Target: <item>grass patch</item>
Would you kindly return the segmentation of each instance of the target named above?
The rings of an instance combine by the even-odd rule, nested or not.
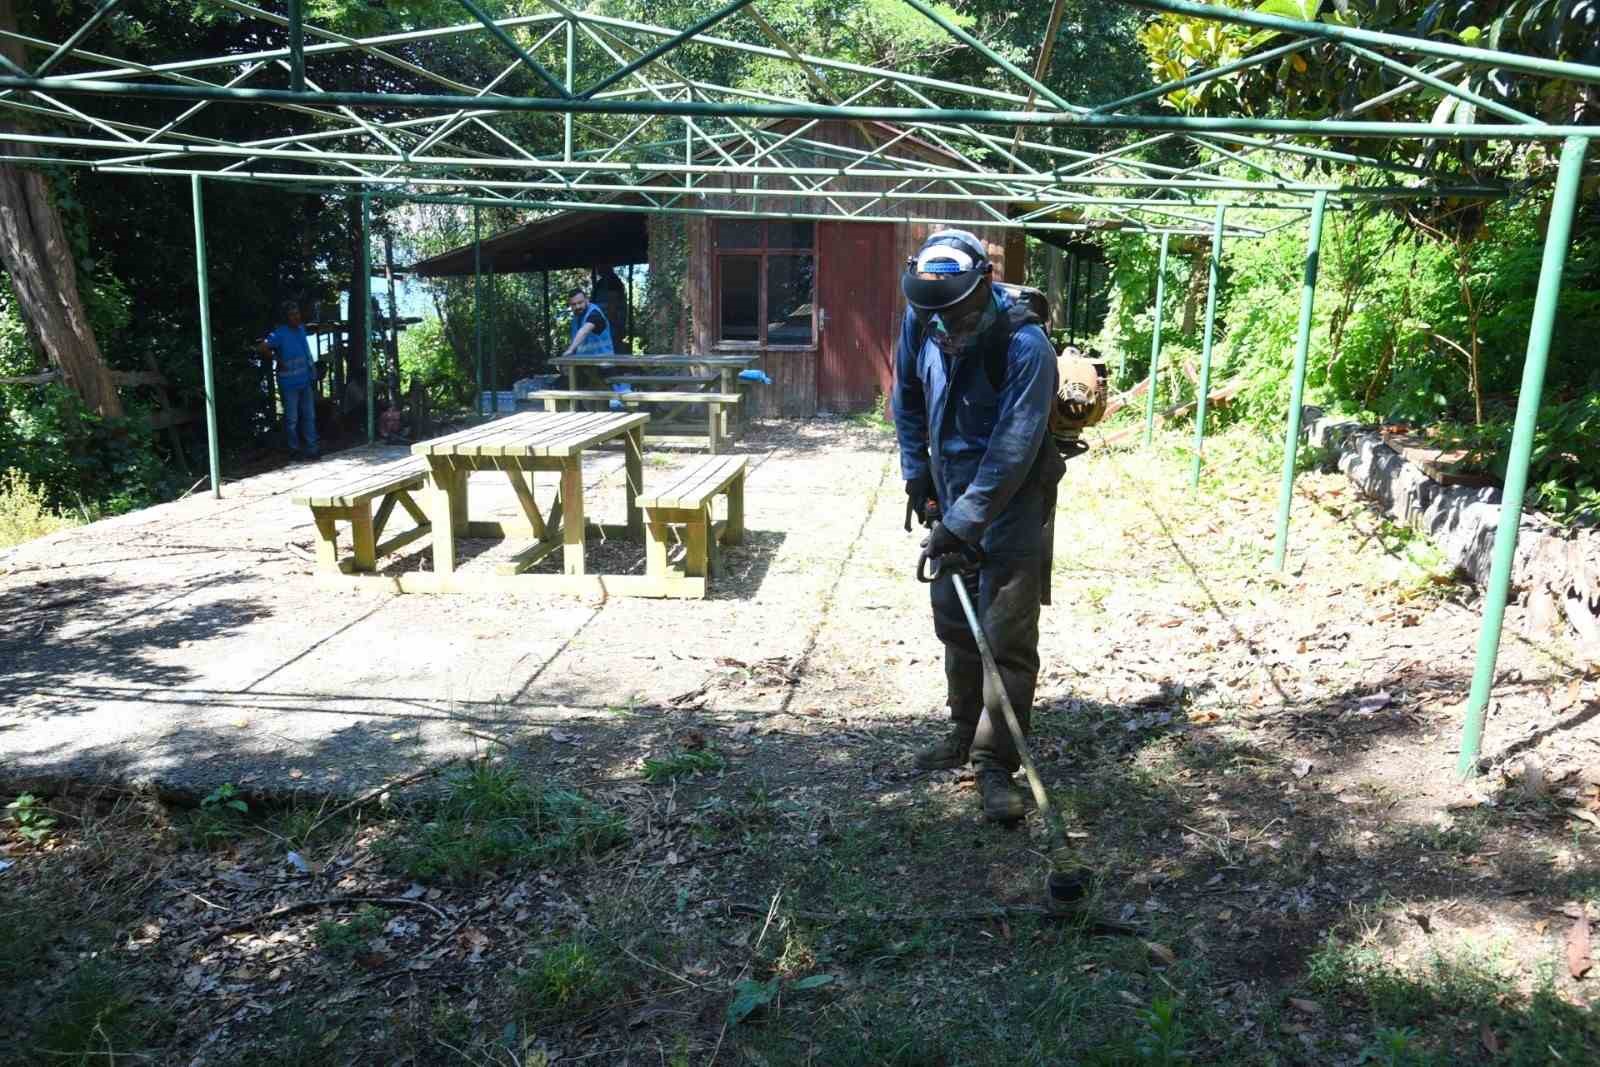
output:
[[[391,868],[413,878],[460,882],[473,880],[507,866],[560,863],[605,852],[628,839],[623,818],[574,791],[533,785],[513,769],[484,760],[449,775],[446,779],[443,799],[402,821],[393,834],[378,843],[378,850]]]
[[[343,961],[353,958],[373,938],[381,934],[387,920],[387,913],[382,909],[370,904],[361,906],[352,918],[346,921],[324,920],[316,925],[315,935],[318,946],[329,957]]]
[[[548,1019],[588,1015],[607,1007],[625,991],[623,973],[609,948],[593,938],[575,936],[551,942],[537,949],[525,966],[514,972],[510,981],[516,1006],[533,1018]]]
[[[27,1043],[32,1047],[17,1050],[38,1059],[20,1059],[14,1062],[84,1065],[142,1061],[144,1051],[172,1022],[158,1006],[159,1002],[140,996],[142,982],[129,972],[96,958],[79,965],[62,983],[48,993],[48,1005],[39,1018]]]
[[[73,519],[48,506],[42,489],[29,480],[22,472],[13,467],[0,474],[0,549],[41,537],[76,524]]]
[[[1572,1004],[1557,993],[1550,970],[1529,996],[1516,992],[1511,968],[1490,951],[1470,948],[1438,949],[1422,964],[1406,968],[1384,959],[1377,949],[1345,944],[1331,938],[1308,960],[1306,984],[1313,991],[1338,998],[1348,1013],[1367,1015],[1376,1026],[1368,1050],[1368,1062],[1437,1067],[1482,1059],[1483,1033],[1491,1032],[1500,1050],[1495,1063],[1531,1067],[1536,1064],[1593,1062],[1600,1051],[1600,1022],[1591,1005]]]
[[[682,777],[722,770],[726,765],[726,760],[719,754],[711,750],[675,752],[661,758],[648,758],[643,761],[641,769],[645,781],[654,784],[672,781]]]

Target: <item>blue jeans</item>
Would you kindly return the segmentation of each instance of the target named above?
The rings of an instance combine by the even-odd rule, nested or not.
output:
[[[315,456],[320,451],[315,423],[314,392],[309,383],[303,386],[295,387],[281,387],[287,445],[291,452],[300,452],[303,437],[305,452]]]

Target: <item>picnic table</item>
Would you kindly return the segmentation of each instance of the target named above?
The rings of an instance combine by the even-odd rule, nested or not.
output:
[[[434,577],[427,583],[433,591],[454,591],[457,538],[501,538],[524,535],[534,543],[497,568],[502,575],[521,574],[560,548],[565,578],[584,578],[586,521],[583,494],[583,459],[585,451],[617,438],[625,438],[627,526],[601,530],[643,540],[644,523],[637,499],[642,486],[643,427],[649,420],[648,414],[604,412],[530,412],[499,419],[414,445],[412,450],[429,467],[429,516],[432,520]],[[468,481],[472,471],[503,470],[520,505],[525,523],[513,524],[470,520],[468,510]],[[534,496],[533,479],[537,472],[552,472],[559,476],[559,494],[548,515],[541,513]],[[546,583],[585,590],[587,582]]]
[[[568,392],[579,392],[578,373],[581,368],[593,368],[603,370],[620,369],[619,373],[609,375],[607,381],[646,382],[659,388],[665,382],[676,386],[676,378],[681,377],[685,388],[677,388],[676,392],[699,391],[706,382],[703,373],[714,372],[717,385],[713,392],[723,395],[738,395],[737,375],[757,362],[761,356],[753,354],[690,355],[675,354],[655,355],[618,354],[589,356],[563,356],[552,359],[551,364],[567,373]],[[711,448],[715,451],[717,438],[731,437],[727,405],[719,405],[717,431],[711,434]],[[677,372],[673,379],[665,378],[664,371]]]

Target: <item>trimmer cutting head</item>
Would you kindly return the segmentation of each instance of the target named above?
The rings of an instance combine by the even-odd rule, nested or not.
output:
[[[1047,899],[1050,907],[1063,910],[1081,907],[1089,899],[1091,886],[1088,873],[1084,871],[1071,871],[1051,870],[1047,877],[1046,883]]]

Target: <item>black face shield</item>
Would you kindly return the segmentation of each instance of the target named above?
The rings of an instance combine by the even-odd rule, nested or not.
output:
[[[908,258],[902,278],[902,289],[909,303],[919,314],[933,312],[952,307],[968,297],[994,269],[981,243],[966,231],[948,230],[933,234],[915,256]]]

